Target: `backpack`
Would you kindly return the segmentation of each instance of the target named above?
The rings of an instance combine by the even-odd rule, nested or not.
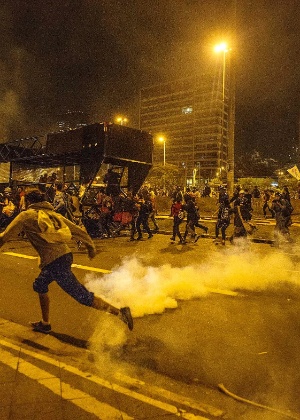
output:
[[[283,203],[284,208],[282,210],[282,215],[285,217],[287,217],[291,215],[294,209],[290,202],[291,201],[285,200],[284,199],[285,203]]]
[[[181,209],[178,214],[178,218],[182,220],[185,218],[185,212]]]
[[[43,210],[38,210],[38,225],[41,231],[40,236],[49,243],[60,243],[70,241],[72,236],[71,232],[69,228],[62,219],[56,216],[54,212],[49,213]]]

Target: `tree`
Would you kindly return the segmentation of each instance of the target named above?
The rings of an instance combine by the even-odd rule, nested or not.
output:
[[[186,182],[185,177],[185,172],[183,168],[180,168],[175,165],[172,165],[167,163],[164,165],[160,164],[154,165],[149,172],[145,182],[147,182],[152,186],[163,188],[164,183],[166,191],[173,191],[174,185],[179,185],[184,186]]]
[[[272,158],[265,158],[261,156],[259,152],[254,150],[252,153],[246,153],[235,158],[235,175],[237,178],[252,177],[270,177],[274,176],[279,168],[279,162]]]

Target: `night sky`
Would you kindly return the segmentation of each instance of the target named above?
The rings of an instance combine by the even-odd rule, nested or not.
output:
[[[288,0],[279,3],[273,0],[166,0],[157,1],[145,0],[80,0],[13,0],[1,5],[1,95],[0,99],[1,141],[6,141],[25,136],[44,134],[58,115],[69,110],[78,110],[89,113],[92,121],[111,121],[116,114],[121,113],[129,118],[131,126],[137,127],[139,90],[153,84],[191,75],[210,66],[216,58],[213,52],[213,45],[225,39],[231,44],[236,73],[236,153],[258,149],[264,156],[286,161],[294,146],[298,146],[299,141],[300,77],[299,67],[300,47],[300,0]]]

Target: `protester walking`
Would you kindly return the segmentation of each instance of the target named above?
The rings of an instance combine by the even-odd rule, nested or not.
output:
[[[196,227],[198,227],[205,231],[206,235],[208,231],[208,227],[205,226],[199,223],[200,217],[199,209],[195,202],[195,197],[190,194],[185,196],[186,203],[183,207],[184,209],[187,213],[187,220],[186,227],[184,235],[184,242],[186,239],[188,234],[191,234],[191,236],[194,240],[196,243],[201,236],[196,234],[195,226]]]
[[[230,238],[230,242],[234,245],[234,238],[241,238],[246,239],[248,234],[250,233],[250,230],[255,229],[254,225],[249,224],[249,220],[251,220],[251,215],[247,201],[244,197],[244,191],[240,189],[239,193],[239,197],[235,200],[234,205],[232,212],[234,215],[234,232]],[[249,230],[247,230],[248,225],[249,226]]]
[[[71,265],[73,260],[73,256],[69,247],[66,242],[72,239],[79,241],[86,246],[88,254],[91,259],[95,257],[96,253],[95,245],[89,235],[82,229],[66,218],[55,212],[53,206],[45,200],[44,194],[39,189],[25,190],[25,199],[27,210],[20,212],[0,236],[0,248],[6,242],[23,231],[31,244],[39,255],[41,272],[34,282],[33,287],[34,291],[38,293],[42,316],[42,320],[31,323],[33,330],[44,333],[49,333],[51,330],[50,317],[50,305],[48,293],[49,286],[54,280],[68,294],[81,304],[87,306],[118,316],[128,327],[131,331],[133,328],[133,322],[130,309],[129,307],[118,308],[104,300],[85,288],[77,279],[71,270]]]

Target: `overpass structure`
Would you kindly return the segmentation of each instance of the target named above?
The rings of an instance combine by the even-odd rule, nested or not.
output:
[[[19,181],[14,179],[14,167],[30,170],[31,169],[63,167],[78,165],[80,169],[79,184],[84,185],[91,184],[103,164],[109,165],[120,173],[120,186],[137,192],[145,180],[152,165],[153,139],[149,133],[136,129],[109,123],[95,123],[71,130],[51,133],[41,137],[31,137],[0,144],[0,163],[10,162],[10,183]]]

